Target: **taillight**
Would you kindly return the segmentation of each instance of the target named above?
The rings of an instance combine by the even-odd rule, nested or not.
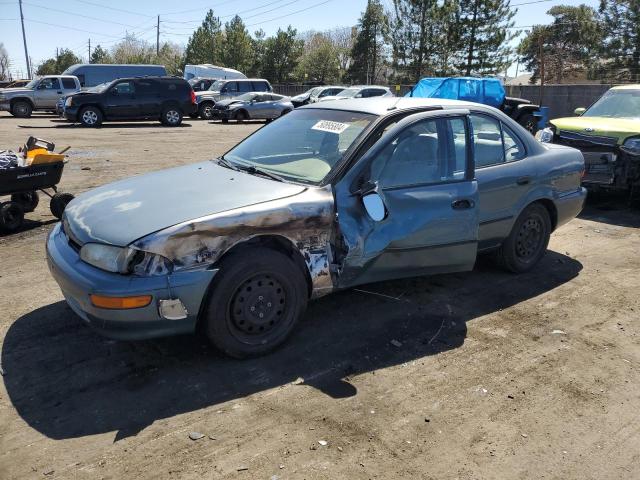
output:
[[[190,92],[191,102],[192,104],[196,104],[196,96],[194,91],[192,89]]]

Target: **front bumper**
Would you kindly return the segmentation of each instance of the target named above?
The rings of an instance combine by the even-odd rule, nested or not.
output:
[[[231,119],[235,118],[235,116],[236,110],[224,109],[216,109],[215,106],[212,110],[212,118],[215,119]]]
[[[194,332],[202,301],[217,270],[203,270],[174,273],[168,276],[140,277],[132,275],[122,275],[104,271],[90,265],[81,260],[78,253],[70,244],[59,223],[54,228],[47,238],[46,249],[47,262],[52,275],[60,287],[65,299],[74,312],[88,325],[104,336],[125,340],[134,340]],[[95,307],[90,300],[90,294],[98,294],[108,296],[123,296],[152,295],[152,302],[146,307],[123,310],[106,309]],[[188,317],[178,320],[169,320],[162,318],[159,312],[159,300],[180,299],[186,308]]]
[[[70,106],[65,106],[63,112],[63,114],[64,118],[71,122],[76,122],[78,121],[78,117],[79,107],[77,106],[72,105]]]

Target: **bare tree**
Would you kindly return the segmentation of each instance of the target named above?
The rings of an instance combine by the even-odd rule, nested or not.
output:
[[[10,78],[10,74],[9,70],[10,62],[9,56],[7,51],[3,44],[4,43],[0,43],[0,80],[7,80]]]

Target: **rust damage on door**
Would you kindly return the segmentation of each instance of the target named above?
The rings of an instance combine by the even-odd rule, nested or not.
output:
[[[294,196],[219,213],[184,222],[143,238],[134,243],[132,247],[161,255],[172,262],[176,270],[212,268],[233,248],[246,243],[258,243],[270,240],[286,241],[291,248],[299,253],[308,271],[314,298],[331,292],[336,284],[331,272],[333,257],[330,241],[335,214],[333,193],[330,184],[322,188],[310,188]]]

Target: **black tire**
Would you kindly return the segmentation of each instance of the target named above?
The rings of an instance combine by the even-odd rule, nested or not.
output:
[[[11,201],[0,204],[0,230],[6,233],[12,233],[19,229],[23,222],[24,218],[24,211],[20,204],[16,202]]]
[[[169,106],[164,108],[162,112],[160,121],[163,125],[171,127],[177,127],[182,123],[183,115],[182,111],[177,107],[173,106]]]
[[[200,117],[201,118],[205,120],[211,120],[213,117],[213,110],[214,104],[210,102],[204,102],[204,103],[200,105],[198,109],[198,113]]]
[[[50,208],[51,212],[57,219],[61,219],[62,216],[67,205],[70,201],[74,199],[73,195],[69,193],[55,193],[51,199],[50,204]]]
[[[30,102],[23,100],[18,100],[12,104],[11,109],[11,114],[16,117],[21,118],[30,118],[33,110],[32,104]]]
[[[221,262],[220,270],[214,280],[208,297],[203,319],[207,336],[214,346],[231,357],[244,358],[263,355],[275,349],[287,339],[306,308],[308,293],[306,280],[300,268],[287,256],[268,248],[251,248],[235,254],[231,254]]]
[[[199,114],[197,112],[195,113],[188,114],[190,115],[188,116],[192,119],[197,119],[199,118]]]
[[[525,113],[519,117],[518,122],[523,127],[533,135],[537,132],[538,128],[537,127],[537,120],[535,116],[531,113]]]
[[[496,259],[501,266],[509,271],[516,273],[523,273],[532,269],[545,254],[548,246],[552,226],[549,214],[546,208],[537,202],[526,207],[517,219],[510,234],[496,253]]]
[[[102,124],[103,120],[103,115],[100,109],[94,106],[87,106],[80,110],[78,115],[78,119],[80,123],[83,127],[94,128],[98,127]]]
[[[248,113],[244,110],[240,110],[235,114],[235,118],[239,124],[246,120],[250,118],[249,117]]]
[[[26,192],[16,193],[11,195],[11,200],[17,203],[21,206],[25,213],[33,212],[37,206],[39,202],[39,197],[37,191]]]
[[[225,118],[221,120],[223,124],[227,124],[229,123],[229,119]]]

